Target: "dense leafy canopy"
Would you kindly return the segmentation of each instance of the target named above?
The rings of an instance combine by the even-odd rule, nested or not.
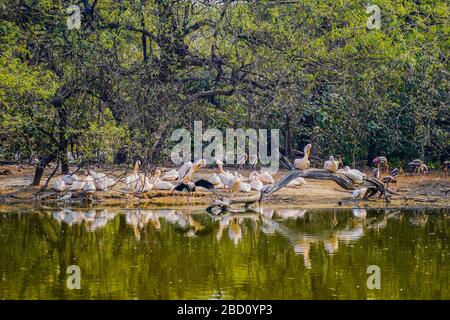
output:
[[[449,154],[449,19],[450,5],[444,0],[391,1],[387,0],[372,1],[381,8],[381,29],[370,30],[367,25],[366,1],[312,0],[284,1],[250,1],[138,0],[122,1],[100,0],[66,1],[44,0],[3,0],[0,6],[0,157],[4,159],[44,158],[50,152],[64,161],[69,149],[78,160],[110,161],[139,156],[153,162],[167,159],[170,133],[177,127],[192,127],[193,120],[203,120],[203,128],[280,128],[288,154],[310,142],[314,144],[314,153],[322,158],[330,154],[343,154],[348,162],[369,159],[382,153],[395,161],[406,161],[419,157],[435,163],[443,161]],[[68,30],[66,8],[75,3],[81,8],[81,28]]]

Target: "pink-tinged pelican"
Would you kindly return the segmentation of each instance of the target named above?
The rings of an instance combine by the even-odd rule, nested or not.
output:
[[[150,180],[149,183],[154,187],[151,187],[155,190],[164,190],[173,191],[174,187],[174,185],[170,182],[161,180],[159,177],[160,177],[161,171],[159,170],[155,170],[155,172],[153,176]]]
[[[260,174],[258,174],[260,181],[264,183],[265,184],[272,184],[274,183],[274,179],[272,175],[266,171],[265,171]]]
[[[223,163],[220,159],[216,160],[216,163],[218,167],[218,172],[219,170],[218,176],[223,185],[225,189],[230,189],[233,182],[235,178],[234,175],[227,171],[227,172],[223,170]]]
[[[132,174],[126,177],[126,182],[128,189],[128,191],[133,192],[135,192],[135,186],[139,179],[139,175],[138,172],[141,165],[141,161],[139,160],[137,160],[134,167],[133,172]]]
[[[161,179],[167,181],[176,181],[178,179],[179,175],[178,171],[174,169],[171,169],[164,174]]]
[[[241,174],[237,175],[239,176],[240,182],[239,191],[246,193],[251,192],[251,186],[250,184],[243,181],[244,179],[244,178]]]
[[[264,185],[259,179],[257,172],[252,172],[250,175],[250,183],[251,189],[258,191],[261,191]]]
[[[194,164],[190,161],[185,163],[178,171],[179,175],[178,180],[180,182],[182,181],[186,183],[190,182],[192,179],[192,175],[197,172],[202,168],[206,166],[206,160],[202,159],[200,159]]]
[[[360,184],[364,183],[364,180],[365,174],[364,174],[358,170],[354,169],[352,169],[348,166],[345,166],[344,169],[339,169],[337,172],[342,174],[347,177],[351,180],[356,184]]]
[[[229,187],[230,192],[237,194],[240,189],[241,181],[237,172],[235,172],[233,180],[232,180],[230,188]]]
[[[311,151],[312,146],[311,144],[307,144],[304,148],[304,157],[299,159],[295,159],[294,162],[295,169],[296,168],[300,170],[305,170],[309,168],[310,164],[309,158]]]
[[[333,156],[330,156],[328,160],[324,163],[324,169],[333,173],[335,173],[338,169],[340,162],[339,160],[335,160]]]

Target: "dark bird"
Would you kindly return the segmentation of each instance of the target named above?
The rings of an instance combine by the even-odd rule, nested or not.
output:
[[[397,168],[393,168],[395,169],[391,170],[390,175],[383,177],[383,179],[382,180],[384,184],[386,184],[387,189],[388,188],[390,183],[397,185],[397,177],[399,173],[399,169]]]
[[[413,168],[413,172],[422,175],[428,172],[429,170],[426,164],[420,159],[415,159],[407,164],[411,168]]]
[[[400,172],[399,168],[395,168],[391,170],[390,175],[390,176],[394,177],[398,176]]]
[[[172,192],[173,193],[174,191],[187,192],[187,202],[189,206],[189,202],[190,194],[191,192],[195,192],[197,187],[202,187],[216,194],[216,190],[213,184],[208,181],[204,179],[200,179],[194,182],[185,182],[183,181],[177,184],[174,188]]]

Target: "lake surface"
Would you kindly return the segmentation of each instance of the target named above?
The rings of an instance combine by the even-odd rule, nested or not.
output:
[[[136,209],[110,210],[65,209],[19,210],[0,214],[0,299],[450,299],[450,218],[448,210],[317,210],[275,209],[265,208],[261,214],[251,212],[227,214],[220,216],[209,215],[202,210],[140,210]],[[73,274],[65,272],[71,264],[79,267],[81,289],[69,290],[66,280]],[[367,273],[368,266],[380,267],[380,289],[368,289],[367,282],[372,273]],[[370,283],[377,283],[372,276]]]

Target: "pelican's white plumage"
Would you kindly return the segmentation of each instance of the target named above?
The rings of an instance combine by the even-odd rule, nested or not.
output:
[[[306,180],[305,182],[304,178],[300,177],[298,178],[297,178],[291,181],[287,184],[287,187],[294,187],[301,186],[306,184]]]
[[[201,168],[206,166],[206,160],[202,159],[200,159],[194,164],[190,161],[186,162],[179,170],[178,172],[179,174],[178,181],[181,181],[190,182],[194,173],[198,172]]]
[[[221,184],[221,181],[219,177],[216,173],[214,173],[206,179],[208,181],[214,185],[215,186]]]
[[[78,175],[74,174],[67,174],[63,176],[63,180],[66,185],[70,185],[75,181],[80,181],[81,179]]]
[[[299,159],[295,159],[294,161],[294,165],[297,169],[301,170],[305,170],[309,168],[310,164],[309,158],[312,145],[311,144],[307,144],[304,148],[304,157]]]
[[[156,190],[166,190],[171,191],[174,189],[174,185],[170,182],[161,180],[159,177],[161,173],[160,170],[156,170],[155,173],[155,174],[150,181],[150,182],[153,186],[153,189]]]
[[[83,190],[85,182],[83,181],[73,181],[71,187],[71,191],[78,191]]]
[[[365,175],[361,172],[358,170],[354,169],[350,169],[350,167],[346,166],[345,165],[344,169],[340,169],[336,172],[338,172],[344,175],[356,183],[363,183]]]
[[[95,182],[94,184],[94,180],[89,174],[85,179],[85,184],[84,182],[83,190],[86,192],[92,192],[96,191]]]
[[[66,187],[66,185],[63,179],[59,178],[55,180],[52,185],[52,189],[59,192],[64,191]]]
[[[223,163],[221,160],[217,160],[216,163],[218,166],[219,173],[218,176],[220,180],[224,187],[225,188],[230,189],[233,183],[235,177],[234,176],[234,175],[228,172],[225,172],[223,169]]]
[[[234,176],[233,180],[232,180],[230,188],[229,188],[231,192],[237,193],[240,190],[241,180],[239,177],[237,173],[235,173]]]
[[[163,175],[161,179],[167,181],[176,181],[179,177],[179,172],[177,170],[173,169],[171,170],[170,170]]]
[[[153,185],[150,181],[150,180],[146,175],[142,174],[141,174],[135,186],[135,192],[148,192],[152,190],[153,189]]]
[[[129,192],[135,192],[136,186],[137,181],[138,183],[139,177],[138,171],[141,164],[140,160],[137,160],[135,164],[134,169],[132,174],[126,177],[126,182],[128,189]]]
[[[259,191],[263,188],[264,184],[260,181],[258,176],[254,174],[251,174],[250,176],[251,182],[250,180],[250,185],[253,190]]]
[[[250,190],[252,189],[250,184],[248,183],[242,182],[242,181],[240,182],[239,191],[247,193],[252,191]]]
[[[335,160],[333,156],[330,156],[329,160],[327,160],[324,164],[324,169],[333,173],[337,171],[338,170],[339,162],[338,160]]]
[[[274,183],[274,179],[272,175],[266,171],[265,171],[260,174],[259,173],[259,177],[260,181],[264,183],[265,184],[272,184]]]

